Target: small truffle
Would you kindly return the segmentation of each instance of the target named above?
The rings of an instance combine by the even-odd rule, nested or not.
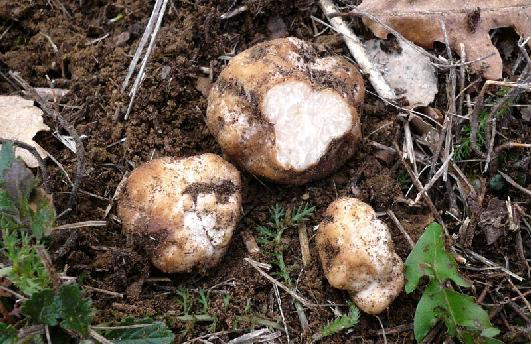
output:
[[[356,305],[365,312],[371,314],[377,314],[385,310],[401,291],[404,285],[403,263],[400,257],[395,253],[391,236],[387,226],[377,218],[373,209],[368,205],[355,198],[342,198],[333,202],[325,212],[326,220],[319,225],[317,236],[317,246],[325,274],[329,282],[333,287],[349,291]]]
[[[229,158],[252,173],[280,183],[300,184],[329,175],[353,155],[361,136],[358,108],[364,98],[364,81],[355,66],[340,56],[323,57],[312,45],[301,40],[291,37],[273,40],[255,45],[234,57],[220,75],[209,95],[207,114],[207,125]]]
[[[235,227],[239,218],[241,201],[240,190],[240,175],[236,168],[215,154],[203,154],[181,159],[168,157],[157,159],[144,164],[133,171],[128,179],[124,193],[118,203],[118,215],[121,219],[124,233],[130,235],[150,254],[153,264],[162,271],[167,273],[188,272],[195,268],[202,270],[216,265],[224,254],[230,242]]]

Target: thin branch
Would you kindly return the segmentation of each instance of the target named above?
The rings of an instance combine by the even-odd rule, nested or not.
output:
[[[295,299],[302,303],[303,305],[307,307],[312,307],[317,305],[313,304],[305,299],[294,292],[289,288],[283,284],[279,282],[273,278],[265,272],[264,272],[260,266],[260,263],[250,258],[244,258],[244,260],[248,263],[264,277],[272,283],[276,285],[285,291],[289,294]]]
[[[531,190],[525,188],[520,185],[509,176],[503,172],[498,170],[498,173],[510,184],[517,189],[523,193],[528,197],[531,197]]]
[[[342,18],[334,15],[337,11],[337,9],[331,0],[319,0],[320,7],[327,18],[332,25],[332,29],[342,35],[350,52],[365,74],[367,74],[372,85],[376,91],[382,98],[391,99],[396,99],[397,97],[395,91],[387,82],[380,71],[370,60],[360,40],[352,31]],[[318,21],[321,22],[318,18],[313,18]]]

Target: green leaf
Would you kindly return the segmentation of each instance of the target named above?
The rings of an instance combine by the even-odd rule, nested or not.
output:
[[[460,293],[452,289],[447,282],[451,280],[458,285],[468,287],[468,283],[459,275],[456,262],[452,256],[445,251],[442,227],[436,223],[432,223],[427,228],[408,257],[405,264],[406,268],[405,273],[407,280],[405,288],[408,294],[417,288],[421,277],[425,276],[429,277],[429,282],[417,306],[414,319],[414,333],[417,341],[421,342],[438,320],[443,320],[450,336],[458,338],[462,343],[469,344],[483,343],[496,344],[501,342],[492,338],[499,334],[499,330],[493,327],[486,311],[476,304],[473,297]]]
[[[2,147],[0,151],[0,180],[3,181],[3,174],[6,169],[10,167],[15,158],[14,150],[14,146],[12,141],[8,141],[3,144],[2,143]]]
[[[164,323],[154,321],[151,319],[144,319],[137,321],[130,317],[121,321],[118,328],[102,331],[102,335],[109,340],[110,340],[115,344],[169,344],[173,342],[174,338],[174,334],[167,327]],[[146,326],[139,326],[143,324]]]
[[[17,334],[17,330],[12,326],[5,323],[0,323],[0,343],[5,344],[14,344],[18,341]]]
[[[92,311],[90,299],[82,297],[80,286],[72,282],[71,284],[65,284],[61,286],[57,295],[55,301],[60,310],[60,317],[62,320],[60,325],[65,329],[74,331],[83,336],[87,336],[92,318]]]
[[[337,318],[333,321],[322,328],[320,338],[326,337],[340,332],[352,327],[356,325],[359,321],[360,314],[359,310],[353,303],[349,303],[349,310],[348,314],[345,314]]]
[[[415,339],[420,343],[428,333],[433,326],[437,323],[439,316],[437,309],[444,302],[441,298],[440,286],[435,283],[429,283],[417,305],[414,318],[414,331]]]
[[[31,244],[31,238],[26,234],[6,229],[2,230],[2,244],[3,254],[7,259],[10,265],[9,267],[3,268],[0,274],[8,279],[25,295],[30,296],[34,293],[47,288],[50,282],[48,274],[35,248]]]
[[[457,269],[457,265],[454,258],[446,252],[444,242],[442,226],[437,223],[432,223],[426,229],[405,262],[405,273],[407,280],[405,288],[406,292],[410,293],[415,290],[422,276],[427,276],[431,279],[434,279],[440,283],[442,283],[449,279],[454,281],[458,286],[469,287],[469,284],[459,276]]]
[[[51,289],[44,289],[33,294],[30,299],[26,300],[22,305],[21,309],[23,314],[28,317],[36,324],[43,324],[53,326],[57,325],[59,316],[59,310],[57,305],[55,302],[55,292]]]

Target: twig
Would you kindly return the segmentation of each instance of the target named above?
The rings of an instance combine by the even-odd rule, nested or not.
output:
[[[242,6],[235,8],[237,9],[230,10],[227,12],[219,16],[221,20],[226,20],[244,12],[248,10],[248,7],[244,5]]]
[[[380,316],[379,318],[376,314],[375,318],[376,317],[380,325],[382,333],[380,334],[383,336],[384,344],[387,344],[388,343],[386,335],[385,329],[382,322],[381,321]]]
[[[106,219],[111,210],[114,202],[115,201],[119,198],[125,188],[130,172],[126,172],[117,186],[115,192],[106,209],[103,218]]]
[[[485,264],[489,266],[494,267],[502,271],[508,275],[516,279],[521,282],[525,279],[507,269],[493,262],[488,259],[469,249],[463,248],[461,248],[463,252],[471,256]]]
[[[83,222],[79,222],[70,224],[66,224],[52,228],[55,230],[70,229],[74,229],[88,227],[102,227],[107,225],[107,221],[81,221]]]
[[[407,232],[401,224],[398,219],[394,213],[390,208],[387,212],[386,212],[391,219],[392,220],[403,235],[408,243],[411,249],[413,249],[415,245],[415,244]]]
[[[344,21],[341,17],[336,17],[332,16],[337,12],[337,9],[331,0],[319,0],[320,7],[327,18],[332,25],[334,30],[342,35],[350,52],[365,74],[367,74],[372,85],[376,91],[382,98],[391,99],[396,99],[397,97],[395,92],[386,81],[380,71],[370,60],[365,51],[361,42]],[[315,18],[317,21],[321,21]]]
[[[38,152],[35,147],[25,143],[17,140],[7,139],[0,138],[0,144],[4,144],[8,141],[12,142],[14,146],[27,150],[29,152],[34,156],[38,163],[39,167],[41,171],[42,178],[42,182],[45,190],[48,192],[50,191],[48,183],[49,179],[46,168],[45,163],[43,159]]]
[[[16,73],[12,71],[9,71],[9,76],[14,80],[41,106],[42,110],[60,124],[60,126],[64,128],[74,140],[76,144],[76,154],[77,158],[76,171],[76,177],[72,187],[71,193],[67,208],[74,208],[78,191],[84,171],[84,165],[85,151],[81,140],[75,128],[58,113],[49,106],[48,102],[38,95],[34,88],[30,86],[27,82]]]
[[[515,292],[518,294],[525,304],[527,308],[531,315],[531,305],[529,301],[527,299],[522,293],[514,284],[510,279],[507,279],[507,280]]]
[[[282,321],[284,328],[285,334],[286,332],[287,343],[290,343],[290,338],[289,333],[284,314],[280,297],[280,292],[279,294],[278,286],[275,284],[273,284],[273,288],[277,302],[281,316]]]
[[[276,285],[285,291],[289,294],[295,299],[302,303],[304,306],[309,307],[313,307],[318,305],[313,304],[305,299],[294,292],[289,288],[283,284],[279,282],[273,278],[265,272],[264,272],[260,266],[260,263],[250,258],[244,258],[244,260],[248,263],[264,277],[272,283]]]
[[[87,290],[109,295],[114,297],[123,299],[124,297],[124,295],[120,293],[107,290],[89,286],[85,285],[82,287]]]
[[[301,250],[301,252],[303,267],[306,267],[309,263],[311,259],[309,244],[306,226],[303,222],[299,227],[298,229],[299,239]]]
[[[487,123],[490,129],[490,132],[487,128],[486,133],[486,140],[489,144],[486,159],[486,164],[483,172],[485,173],[488,169],[491,159],[494,147],[495,136],[496,132],[496,125],[497,121],[496,115],[499,111],[502,106],[506,103],[511,101],[519,96],[526,88],[520,86],[531,82],[531,73],[520,76],[519,80],[515,85],[507,83],[506,85],[512,88],[502,99],[498,101],[496,105],[491,109],[487,117]]]
[[[520,185],[509,176],[503,172],[502,172],[498,170],[498,173],[509,183],[517,189],[522,192],[528,197],[531,197],[531,190],[529,190],[525,188]]]
[[[281,331],[273,332],[273,334],[269,328],[263,328],[243,335],[237,338],[231,340],[226,344],[239,344],[262,343],[276,343],[275,339],[279,338],[281,335]]]
[[[2,285],[0,285],[0,290],[2,290],[13,295],[19,300],[26,300],[28,299],[24,296]]]
[[[447,169],[449,164],[452,159],[453,155],[453,153],[446,158],[441,167],[437,171],[431,179],[418,193],[414,201],[415,205],[420,199],[435,183],[443,174]]]
[[[400,150],[397,143],[394,142],[395,149],[399,154],[400,160],[406,171],[409,174],[412,181],[419,192],[423,189],[421,184],[417,176],[411,168],[404,159],[403,154]],[[441,216],[437,210],[429,195],[425,194],[424,193],[423,197],[431,211],[434,216],[441,225],[445,231],[445,235],[449,236],[447,228]]]
[[[107,339],[98,333],[92,328],[89,329],[89,334],[93,339],[102,344],[113,344],[113,342]]]
[[[156,38],[162,22],[168,2],[168,0],[158,0],[155,4],[154,9],[143,36],[140,44],[134,57],[129,69],[128,74],[121,89],[124,90],[127,88],[130,76],[134,70],[139,57],[145,44],[144,37],[147,42],[147,36],[151,36],[151,38],[135,81],[129,94],[130,96],[130,100],[124,119],[127,120],[131,111],[137,93],[144,78],[145,70],[156,41]],[[153,24],[154,18],[157,18],[155,26],[149,24]]]

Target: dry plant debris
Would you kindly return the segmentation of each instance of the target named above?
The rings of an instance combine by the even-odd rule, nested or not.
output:
[[[400,40],[396,42],[397,48],[384,48],[383,44],[388,44],[376,39],[372,39],[364,43],[367,53],[375,65],[380,67],[383,76],[390,86],[394,88],[397,93],[408,101],[410,107],[421,106],[430,104],[434,99],[437,92],[437,79],[434,68],[428,57],[424,55],[405,42]]]
[[[428,0],[365,0],[357,9],[377,16],[378,19],[400,33],[406,38],[425,48],[431,48],[434,41],[445,43],[445,36],[443,28],[439,22],[444,21],[446,27],[449,46],[460,55],[459,43],[463,43],[468,61],[481,60],[471,64],[474,70],[481,73],[486,79],[500,79],[502,75],[502,60],[499,53],[492,43],[489,34],[489,30],[504,27],[513,27],[520,36],[525,37],[531,36],[531,5],[529,0],[450,0],[446,1]],[[364,22],[378,38],[386,38],[389,32],[380,24],[364,18]],[[531,47],[531,41],[527,42]]]
[[[43,123],[43,112],[38,108],[34,106],[32,100],[27,100],[18,96],[0,96],[0,138],[20,141],[34,147],[42,158],[46,158],[47,154],[45,150],[32,139],[38,131],[48,131],[49,127]],[[16,156],[20,157],[29,167],[34,168],[39,166],[37,159],[28,151],[17,147],[16,152]]]

